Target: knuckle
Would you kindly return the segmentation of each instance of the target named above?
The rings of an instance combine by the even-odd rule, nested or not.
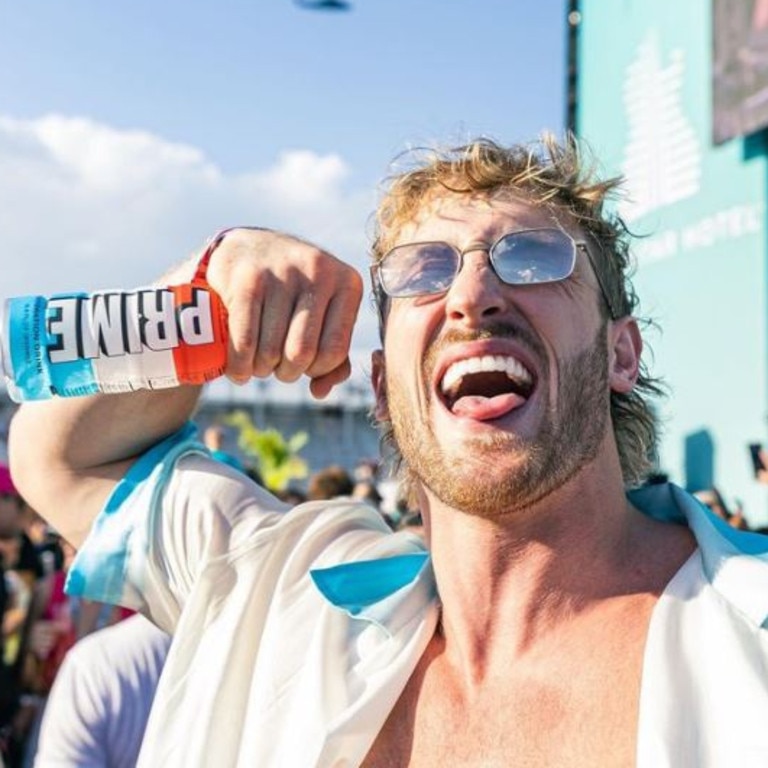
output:
[[[349,338],[346,329],[338,329],[330,332],[324,342],[324,350],[330,357],[337,358],[345,358],[349,347]]]
[[[226,373],[231,380],[242,382],[250,378],[251,374],[251,367],[248,359],[241,357],[236,357],[228,362]]]
[[[297,381],[300,377],[302,372],[294,367],[282,364],[275,370],[275,375],[277,379],[283,382],[290,383]]]
[[[333,256],[319,249],[315,249],[307,262],[305,270],[308,278],[313,282],[321,279],[333,271],[336,265],[337,261]]]
[[[257,364],[267,368],[270,371],[274,370],[281,362],[281,356],[279,347],[273,343],[269,342],[260,347],[257,353]]]
[[[315,349],[308,339],[302,339],[288,345],[285,350],[284,361],[293,367],[304,370],[311,364],[315,356]]]
[[[234,349],[241,353],[246,353],[255,349],[256,341],[253,327],[249,324],[239,324],[230,329],[230,336],[232,345]]]
[[[350,291],[353,297],[362,297],[364,290],[364,282],[361,274],[356,270],[350,267],[351,276],[350,283]]]
[[[266,378],[273,374],[275,369],[275,366],[266,363],[258,359],[253,362],[251,374],[252,375],[258,378]]]
[[[334,345],[327,343],[319,353],[313,362],[310,369],[313,375],[323,375],[333,370],[346,358],[347,348],[345,344]]]

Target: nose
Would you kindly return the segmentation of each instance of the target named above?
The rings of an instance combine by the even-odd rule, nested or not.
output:
[[[472,324],[492,316],[503,312],[507,302],[507,289],[492,269],[487,251],[487,249],[473,249],[464,251],[462,266],[446,295],[446,314],[452,320]]]

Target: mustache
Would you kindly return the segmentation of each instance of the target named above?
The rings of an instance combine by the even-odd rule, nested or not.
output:
[[[442,351],[453,344],[498,338],[511,339],[519,342],[533,352],[542,362],[547,360],[546,348],[538,336],[528,328],[506,321],[497,321],[478,329],[472,330],[452,328],[448,330],[431,344],[425,355],[423,363],[424,370],[430,373],[434,370],[435,362]]]

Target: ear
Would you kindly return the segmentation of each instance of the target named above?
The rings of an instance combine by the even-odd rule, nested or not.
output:
[[[643,344],[641,335],[636,321],[631,317],[625,317],[612,322],[609,332],[610,351],[609,364],[609,381],[611,390],[616,392],[627,393],[633,389],[639,375],[639,368]]]
[[[371,376],[376,402],[374,413],[377,422],[390,420],[386,387],[386,365],[383,350],[378,349],[372,352],[372,371]]]

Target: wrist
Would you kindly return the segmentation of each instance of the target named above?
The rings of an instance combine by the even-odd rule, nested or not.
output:
[[[207,272],[210,261],[214,253],[228,234],[234,231],[240,230],[261,231],[270,231],[268,228],[256,226],[233,226],[217,231],[209,240],[205,247],[201,256],[197,259],[195,273],[194,271],[193,281],[207,283]]]

